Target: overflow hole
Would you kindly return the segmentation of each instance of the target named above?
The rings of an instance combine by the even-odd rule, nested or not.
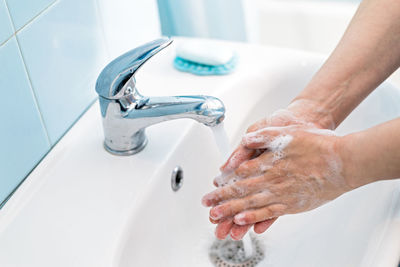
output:
[[[176,192],[177,191],[182,187],[183,183],[184,176],[183,175],[183,170],[180,166],[176,166],[173,170],[172,172],[171,179],[171,186],[172,190]]]

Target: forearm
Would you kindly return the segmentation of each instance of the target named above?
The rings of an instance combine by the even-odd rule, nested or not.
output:
[[[320,108],[316,119],[324,120],[323,115],[332,117],[322,122],[323,126],[332,128],[328,120],[332,120],[333,128],[336,128],[359,103],[383,81],[400,66],[400,0],[364,0],[361,4],[353,19],[337,47],[325,63],[303,91],[295,100],[310,100],[317,103]]]
[[[342,137],[339,142],[338,149],[344,164],[344,175],[348,181],[349,185],[354,188],[376,181],[381,180],[400,178],[400,118],[381,124],[370,129]]]

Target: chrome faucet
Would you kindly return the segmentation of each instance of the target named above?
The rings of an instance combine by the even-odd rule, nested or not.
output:
[[[167,38],[161,38],[145,44],[130,51],[116,58],[103,69],[98,78],[96,84],[96,92],[98,92],[105,137],[104,145],[105,149],[113,154],[120,155],[131,155],[139,152],[147,145],[147,139],[145,135],[145,128],[149,126],[157,123],[174,119],[185,118],[190,118],[211,127],[217,125],[224,119],[225,109],[223,103],[217,98],[210,96],[181,96],[147,97],[140,94],[136,87],[135,75],[138,69],[149,59],[154,55],[172,43],[172,40]]]

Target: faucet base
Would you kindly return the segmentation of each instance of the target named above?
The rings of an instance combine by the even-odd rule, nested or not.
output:
[[[132,149],[128,150],[121,151],[115,150],[109,147],[106,143],[106,142],[103,143],[104,149],[108,152],[114,155],[121,156],[128,156],[133,155],[143,150],[146,146],[148,142],[147,138],[145,137],[144,141],[138,146]]]

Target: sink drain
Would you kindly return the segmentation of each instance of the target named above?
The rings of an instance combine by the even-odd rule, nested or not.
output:
[[[264,252],[259,240],[256,239],[254,235],[250,235],[253,252],[251,256],[246,258],[243,242],[241,241],[235,241],[229,238],[222,240],[216,240],[211,247],[209,255],[212,262],[215,266],[220,267],[252,267],[257,265],[264,257]]]

